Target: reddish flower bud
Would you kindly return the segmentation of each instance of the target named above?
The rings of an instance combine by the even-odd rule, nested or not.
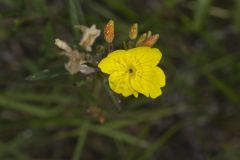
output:
[[[142,46],[146,46],[151,47],[156,43],[159,38],[159,34],[154,34],[156,35],[153,35],[146,39],[142,44]]]
[[[145,34],[142,34],[136,43],[136,46],[141,46],[143,42],[144,42],[147,37],[147,33],[143,33]]]
[[[112,43],[112,42],[114,38],[114,22],[115,21],[111,20],[105,25],[104,30],[104,37],[106,41],[106,42],[111,43]]]

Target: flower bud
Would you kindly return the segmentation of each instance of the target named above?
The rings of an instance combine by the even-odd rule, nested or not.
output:
[[[145,34],[142,34],[136,43],[136,46],[141,46],[141,45],[145,40],[147,37],[147,33],[143,33]]]
[[[136,39],[138,35],[138,24],[136,23],[132,25],[129,32],[129,38],[132,40]]]
[[[146,46],[151,47],[156,43],[159,38],[159,34],[155,34],[151,36],[145,40],[142,44],[142,46]]]
[[[147,38],[151,37],[152,36],[152,32],[149,30],[147,34]]]
[[[104,30],[104,37],[106,41],[106,42],[111,43],[112,43],[112,42],[114,38],[114,22],[115,21],[111,20],[105,25]]]

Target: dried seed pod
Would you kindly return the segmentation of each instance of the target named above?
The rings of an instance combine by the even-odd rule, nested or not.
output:
[[[55,45],[61,49],[67,52],[72,52],[72,49],[66,42],[59,39],[55,39]]]
[[[92,67],[89,66],[85,64],[83,64],[79,66],[79,70],[81,73],[86,75],[94,73],[96,70]]]
[[[134,24],[130,27],[129,33],[129,37],[131,40],[135,40],[137,38],[138,34],[138,24],[136,23]]]
[[[142,42],[143,43],[147,37],[147,33],[143,33],[140,37],[136,43],[136,46],[141,46]]]
[[[159,38],[159,34],[154,34],[156,35],[153,35],[146,39],[141,45],[144,46],[152,47],[157,41]]]
[[[68,72],[73,75],[79,72],[81,72],[83,74],[91,74],[95,72],[95,69],[85,64],[88,62],[86,60],[85,53],[81,53],[76,50],[74,50],[65,42],[59,39],[56,39],[55,41],[56,47],[57,45],[60,49],[64,50],[64,52],[60,52],[59,54],[67,56],[69,59],[68,63],[65,64],[65,67]]]
[[[112,43],[112,42],[114,39],[114,22],[115,21],[111,20],[105,25],[104,30],[104,37],[106,41],[106,42],[111,43]]]
[[[97,38],[99,37],[101,32],[100,30],[96,28],[96,25],[93,25],[90,27],[89,28],[85,26],[80,25],[75,27],[78,28],[83,32],[83,35],[81,41],[80,40],[79,45],[83,47],[85,50],[89,52],[92,51],[92,46],[94,43],[96,39]]]
[[[69,60],[67,64],[65,64],[65,68],[67,69],[69,73],[73,75],[74,74],[79,73],[77,72],[81,72],[81,69],[80,71],[82,64],[83,66],[86,62],[84,58],[83,53],[79,53],[78,51],[74,50],[71,52],[66,53],[69,55],[67,55],[69,59]]]

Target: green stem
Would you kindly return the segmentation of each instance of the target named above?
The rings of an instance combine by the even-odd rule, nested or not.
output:
[[[107,81],[106,78],[103,77],[103,85],[105,89],[108,93],[116,108],[120,110],[121,110],[121,107],[119,103],[120,99],[119,101],[118,99],[113,93],[110,89],[106,82]]]

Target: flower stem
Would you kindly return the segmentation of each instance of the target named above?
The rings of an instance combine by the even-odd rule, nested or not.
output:
[[[103,85],[105,89],[108,93],[113,102],[113,103],[118,110],[121,110],[121,106],[119,102],[121,101],[113,94],[113,93],[110,89],[107,84],[107,82],[106,78],[102,77],[103,79]]]
[[[108,46],[108,53],[111,53],[112,52],[114,48],[113,47],[113,43],[109,43]]]

